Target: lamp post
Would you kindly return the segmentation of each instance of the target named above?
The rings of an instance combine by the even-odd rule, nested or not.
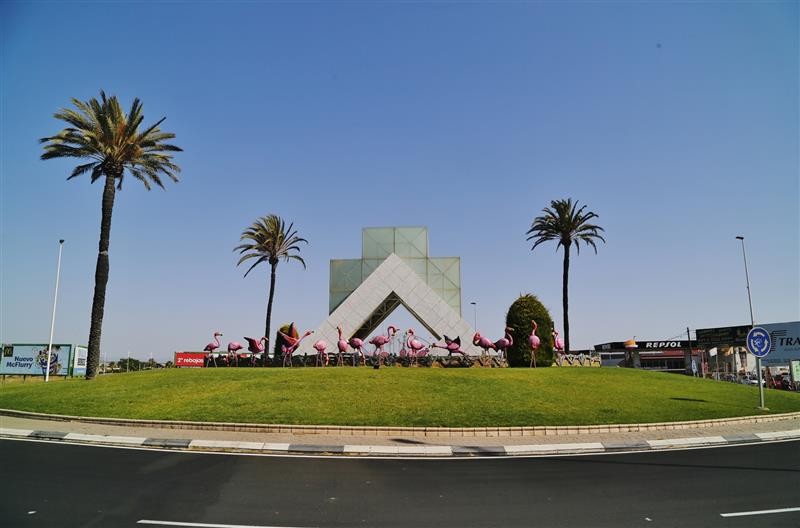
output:
[[[52,346],[54,334],[54,328],[56,311],[58,291],[60,276],[61,259],[64,239],[59,239],[59,251],[58,258],[56,282],[54,295],[53,308],[51,320],[51,327],[47,355],[47,361],[45,373],[45,382],[49,381]]]
[[[751,323],[751,328],[755,326],[754,319],[751,295],[745,245],[743,236],[736,236],[735,238],[741,241],[745,272],[749,307]],[[762,382],[761,363],[761,358],[756,356],[757,372],[757,380],[759,391],[760,408],[765,408],[764,398],[764,394]]]
[[[469,303],[473,306],[474,314],[474,330],[478,331],[477,330],[477,302],[471,302]]]

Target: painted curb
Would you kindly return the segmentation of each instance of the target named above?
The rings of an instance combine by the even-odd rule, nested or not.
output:
[[[38,413],[5,409],[0,409],[1,416],[57,421],[66,421],[107,425],[144,427],[170,429],[267,433],[342,436],[380,436],[385,435],[427,437],[494,437],[559,436],[581,434],[598,434],[691,429],[735,425],[775,422],[800,418],[800,412],[703,420],[633,424],[620,424],[573,426],[488,427],[468,428],[426,427],[396,427],[266,424],[182,421],[124,419],[119,418],[87,417]]]
[[[266,454],[365,457],[466,457],[479,458],[490,457],[543,456],[632,452],[645,451],[660,451],[674,449],[762,443],[771,441],[800,440],[800,429],[795,430],[724,436],[697,437],[625,442],[598,442],[494,446],[439,446],[435,445],[413,446],[292,444],[181,439],[168,439],[98,435],[22,429],[0,428],[0,438],[19,439],[32,439],[72,443],[176,450],[180,451]]]

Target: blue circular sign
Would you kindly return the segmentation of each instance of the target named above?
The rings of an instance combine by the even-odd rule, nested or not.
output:
[[[768,332],[764,329],[760,327],[753,327],[747,334],[746,342],[748,351],[756,357],[761,358],[767,356],[771,348],[771,338]]]

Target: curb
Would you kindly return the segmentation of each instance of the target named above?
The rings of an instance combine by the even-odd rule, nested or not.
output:
[[[151,420],[71,416],[39,413],[6,409],[0,409],[0,416],[109,425],[175,429],[292,434],[314,434],[344,436],[365,436],[396,435],[426,437],[498,437],[559,436],[581,434],[599,434],[689,429],[773,422],[800,418],[800,412],[704,420],[631,424],[619,424],[576,426],[485,427],[472,428],[422,427],[345,426],[327,425],[299,425]]]
[[[615,453],[638,451],[657,451],[674,449],[745,444],[785,440],[800,440],[800,430],[717,436],[680,438],[661,440],[641,440],[629,442],[600,442],[491,446],[453,446],[435,445],[413,446],[357,445],[325,445],[174,439],[97,435],[39,430],[0,428],[0,438],[19,439],[34,439],[83,444],[177,450],[182,451],[260,454],[369,457],[464,457],[468,458],[530,456],[550,456],[557,455]]]

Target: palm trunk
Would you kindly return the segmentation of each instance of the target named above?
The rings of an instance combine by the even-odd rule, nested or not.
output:
[[[273,263],[271,267],[270,283],[269,292],[264,335],[271,341],[268,342],[273,342],[273,339],[270,334],[271,320],[271,314],[275,290],[276,274],[277,263]],[[266,365],[266,360],[263,364]],[[277,351],[275,353],[277,356]]]
[[[99,364],[101,336],[106,290],[109,274],[109,257],[108,253],[113,205],[115,196],[115,177],[107,173],[102,198],[102,205],[101,228],[95,276],[95,286],[91,314],[89,340],[88,345],[86,379],[91,380],[95,378]]]
[[[563,265],[563,315],[564,333],[565,353],[569,355],[570,349],[569,325],[568,312],[568,284],[569,262],[570,256],[569,245],[565,245],[565,249]]]

